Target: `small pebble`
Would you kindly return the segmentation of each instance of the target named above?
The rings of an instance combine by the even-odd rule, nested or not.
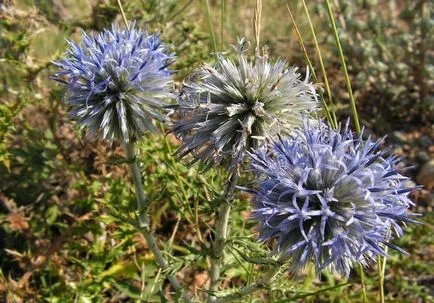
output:
[[[392,136],[391,136],[394,141],[398,143],[406,143],[408,141],[406,136],[403,132],[399,131],[394,131],[393,133],[392,131]]]
[[[424,135],[420,137],[418,141],[419,143],[422,147],[426,147],[430,146],[434,144],[433,139],[426,135]]]
[[[419,151],[417,155],[417,159],[421,162],[423,163],[429,161],[430,159],[430,157],[428,153],[424,151]]]

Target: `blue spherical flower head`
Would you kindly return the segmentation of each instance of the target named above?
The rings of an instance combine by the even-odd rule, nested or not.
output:
[[[266,137],[273,137],[279,133],[289,133],[291,129],[302,124],[302,115],[311,112],[318,110],[315,88],[307,79],[302,79],[296,68],[289,68],[285,60],[278,60],[273,63],[266,58],[257,56],[253,62],[246,57],[247,42],[241,38],[236,49],[236,59],[232,60],[223,54],[216,54],[216,62],[214,66],[205,65],[194,73],[185,83],[181,94],[178,100],[180,119],[175,122],[174,132],[182,141],[182,145],[178,152],[181,157],[191,153],[194,158],[193,162],[200,161],[209,166],[216,164],[220,164],[227,168],[232,168],[241,161],[246,150],[250,148],[256,148],[262,145]]]
[[[288,260],[293,271],[301,269],[310,261],[314,262],[318,273],[325,268],[348,276],[353,262],[358,262],[366,266],[368,261],[378,255],[386,256],[385,247],[387,246],[402,252],[400,248],[390,243],[394,236],[402,236],[401,223],[415,222],[407,210],[412,203],[408,196],[412,188],[407,186],[406,178],[397,171],[397,158],[393,156],[386,156],[384,151],[379,150],[382,140],[362,139],[362,135],[354,137],[348,129],[348,125],[342,130],[334,130],[322,122],[314,126],[305,123],[304,128],[295,132],[291,137],[275,142],[272,146],[272,153],[263,148],[251,155],[253,170],[261,176],[258,188],[250,191],[254,193],[252,216],[259,223],[259,235],[261,241],[277,238],[277,247],[275,252]]]
[[[67,92],[66,102],[71,107],[70,114],[82,128],[87,128],[87,135],[92,138],[96,135],[101,135],[103,139],[109,142],[118,139],[128,142],[137,140],[148,130],[155,130],[152,119],[164,120],[164,116],[160,113],[160,109],[164,106],[163,101],[171,96],[172,78],[171,73],[168,67],[172,61],[173,57],[157,35],[151,35],[141,29],[137,28],[133,24],[130,30],[121,30],[113,24],[111,31],[107,29],[100,33],[82,34],[82,44],[68,42],[70,46],[65,59],[53,63],[61,69],[52,77],[66,86]]]

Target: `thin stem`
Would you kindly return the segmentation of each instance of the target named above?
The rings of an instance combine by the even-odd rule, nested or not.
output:
[[[151,233],[146,228],[143,232],[144,236],[147,241],[148,245],[150,249],[153,253],[156,259],[156,261],[159,266],[163,271],[167,271],[170,270],[170,269],[160,250],[157,245],[155,240]],[[173,274],[168,274],[167,277],[168,280],[177,293],[181,293],[183,301],[187,303],[191,303],[192,302],[188,295],[176,278]]]
[[[425,18],[426,18],[424,10],[425,4],[425,0],[421,0],[419,4],[419,11],[421,20],[420,27],[420,33],[419,52],[418,56],[420,61],[418,69],[417,68],[419,82],[420,92],[420,101],[422,105],[425,101],[425,97],[427,93],[427,81],[425,81],[425,69],[426,63],[425,65],[426,57],[426,37],[427,29],[426,22],[424,22]]]
[[[149,218],[147,215],[147,209],[148,207],[145,194],[143,188],[141,174],[139,166],[137,162],[134,147],[134,143],[130,142],[124,142],[123,146],[125,151],[126,157],[129,162],[129,168],[130,174],[133,180],[137,201],[138,219],[140,228],[145,228],[149,226]]]
[[[253,293],[261,289],[268,288],[269,288],[270,284],[273,279],[277,274],[279,271],[280,267],[278,266],[272,266],[261,278],[254,283],[244,288],[233,294],[220,298],[214,302],[216,303],[231,302],[237,299],[244,297]]]
[[[134,183],[137,200],[137,205],[139,226],[148,244],[149,249],[153,252],[156,262],[162,271],[170,271],[170,267],[164,258],[161,251],[158,247],[155,239],[149,230],[150,220],[147,212],[148,206],[143,188],[142,179],[139,165],[136,159],[134,144],[129,140],[123,139],[123,145],[126,156],[129,162],[129,170]],[[186,292],[174,275],[169,273],[166,277],[176,292],[182,294],[182,298],[185,303],[191,303],[191,300]],[[129,25],[124,12],[121,1],[117,0],[120,11],[127,30],[129,30]]]
[[[149,249],[153,252],[156,262],[163,271],[169,271],[171,270],[161,251],[158,247],[155,239],[149,230],[150,220],[147,213],[148,205],[143,188],[140,170],[136,157],[134,149],[134,143],[124,141],[123,143],[126,155],[126,156],[129,161],[129,165],[130,173],[134,183],[137,200],[138,218],[140,229],[144,236],[148,244]],[[182,294],[182,298],[185,303],[191,303],[191,300],[183,288],[174,275],[169,273],[167,275],[167,279],[175,290],[177,292]]]
[[[225,13],[225,9],[226,11],[225,4],[225,0],[221,0],[221,14],[220,31],[220,50],[223,51],[224,39],[224,31]]]
[[[159,278],[161,273],[161,268],[159,268],[149,291],[146,298],[145,298],[144,302],[148,302],[151,296],[152,295]],[[144,289],[144,287],[143,286],[142,289],[142,293]],[[145,271],[143,267],[143,272]]]
[[[318,79],[307,51],[303,40],[301,34],[297,25],[290,9],[288,3],[286,3],[286,6],[289,14],[296,33],[301,48],[302,48],[305,59],[308,64],[309,68],[312,73],[312,77],[316,84],[317,82],[318,84]],[[333,120],[322,90],[320,88],[319,92],[320,98],[322,102],[325,112],[327,120],[334,128],[337,128],[337,125],[335,125],[335,121]]]
[[[123,9],[122,4],[120,0],[117,0],[117,3],[121,13],[124,23],[127,29],[128,31],[129,29],[129,25]]]
[[[336,24],[331,6],[330,2],[329,0],[325,0],[325,4],[330,21],[332,27],[333,33],[337,48],[342,67],[344,71],[345,80],[350,100],[352,114],[356,131],[357,133],[361,133],[361,129],[358,115],[356,106],[356,102],[353,93],[351,83],[348,72],[343,51],[340,40]]]
[[[209,2],[209,0],[204,0],[206,5],[207,15],[209,29],[211,37],[214,52],[217,52],[218,51],[217,47],[216,40],[213,28],[212,21],[211,10]]]
[[[364,269],[362,265],[360,263],[359,266],[361,280],[362,288],[363,303],[367,303],[367,298],[366,285]]]
[[[254,272],[254,264],[250,263],[249,266],[248,277],[247,282],[249,286],[252,282],[254,278],[255,273]],[[251,295],[250,294],[248,302],[251,303],[253,300],[253,296]]]
[[[378,264],[379,284],[379,291],[380,303],[384,303],[385,302],[384,289],[384,282],[386,266],[387,258],[386,256],[382,257],[379,254],[378,259]],[[388,247],[386,246],[384,249],[385,255],[387,255],[388,251]]]
[[[256,51],[259,55],[260,53],[260,37],[261,25],[262,5],[262,0],[257,0],[256,3],[255,11],[254,12],[253,25],[255,38],[256,46]]]
[[[334,108],[334,104],[330,87],[322,56],[318,41],[316,35],[310,16],[309,11],[305,2],[305,0],[302,0],[303,5],[307,18],[311,31],[314,41],[318,56],[322,74],[323,75],[326,91],[330,104],[332,108],[332,116],[334,123],[335,126],[338,126],[337,119]]]
[[[168,22],[172,21],[175,18],[185,10],[193,1],[194,0],[189,0],[187,3],[171,16],[167,21]]]
[[[384,303],[384,277],[382,269],[382,257],[380,256],[378,256],[377,264],[378,268],[379,280],[379,301],[380,303]]]
[[[218,291],[218,287],[223,258],[224,250],[226,243],[227,236],[229,227],[229,223],[231,207],[231,202],[234,196],[234,191],[238,178],[238,173],[239,171],[238,166],[232,173],[227,187],[220,206],[218,214],[216,221],[216,225],[215,238],[212,244],[212,248],[213,250],[211,258],[210,281],[210,287],[209,289],[211,293],[208,298],[208,302],[215,302],[216,298],[212,293]]]

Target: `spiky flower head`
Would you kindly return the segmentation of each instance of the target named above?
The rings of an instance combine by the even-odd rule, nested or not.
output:
[[[366,266],[368,261],[378,255],[386,255],[385,246],[403,252],[400,248],[389,242],[396,236],[402,236],[403,232],[400,223],[415,222],[406,210],[412,203],[408,196],[412,188],[407,185],[406,178],[398,172],[397,165],[398,159],[394,156],[386,156],[384,151],[380,150],[382,140],[362,139],[362,135],[354,136],[348,129],[348,125],[342,130],[334,130],[322,123],[313,127],[305,122],[304,128],[295,132],[292,137],[276,141],[272,146],[272,152],[262,149],[252,154],[252,166],[254,171],[261,176],[258,188],[250,191],[255,195],[253,204],[252,217],[259,222],[259,236],[261,241],[277,238],[277,247],[275,252],[288,260],[293,271],[301,269],[310,261],[314,262],[318,273],[325,268],[348,276],[353,262],[358,262]]]
[[[168,67],[174,58],[168,52],[167,48],[161,41],[158,35],[151,35],[132,24],[131,29],[122,30],[113,25],[111,30],[107,29],[100,33],[82,34],[82,43],[68,42],[70,47],[66,58],[53,63],[60,69],[53,78],[66,86],[67,92],[66,102],[70,107],[70,116],[77,121],[82,128],[87,128],[89,138],[100,134],[104,140],[111,142],[117,138],[127,142],[139,139],[146,131],[155,129],[151,119],[163,120],[164,116],[160,112],[164,100],[171,96],[172,77]]]
[[[193,162],[200,161],[208,165],[221,164],[228,168],[234,167],[243,157],[244,152],[250,148],[256,148],[263,144],[265,137],[274,136],[279,133],[287,133],[296,126],[301,125],[302,121],[302,115],[317,110],[317,104],[315,88],[308,80],[308,76],[303,80],[296,68],[288,68],[286,61],[280,59],[273,63],[265,57],[256,56],[255,61],[249,61],[246,55],[248,43],[242,38],[235,49],[237,57],[234,61],[222,54],[216,54],[216,62],[214,66],[206,64],[194,73],[184,84],[183,90],[178,100],[180,120],[176,121],[173,131],[183,142],[178,152],[181,157],[191,153],[194,157]]]

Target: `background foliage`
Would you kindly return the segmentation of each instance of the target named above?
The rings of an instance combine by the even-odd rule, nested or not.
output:
[[[44,0],[0,1],[0,301],[13,302],[161,302],[173,299],[170,287],[162,278],[165,274],[157,270],[143,238],[132,228],[134,195],[118,146],[110,149],[100,142],[88,142],[68,119],[60,88],[48,79],[54,69],[50,62],[60,56],[66,48],[65,39],[78,39],[82,30],[99,30],[121,20],[115,0],[70,1]],[[433,188],[434,118],[433,5],[427,1],[335,0],[333,3],[362,121],[375,135],[391,134],[388,140],[413,168],[406,172],[426,187],[414,194],[415,210],[424,214],[425,225],[412,226],[398,244],[411,254],[407,257],[393,252],[387,267],[385,284],[386,300],[396,302],[429,302],[434,296]],[[213,217],[226,177],[224,173],[212,171],[204,173],[197,167],[188,168],[171,156],[179,144],[172,136],[165,136],[163,127],[160,135],[148,135],[139,146],[146,193],[153,199],[152,212],[153,228],[175,257],[171,262],[174,268],[187,266],[178,274],[184,285],[200,297],[207,281],[205,252],[209,246]],[[126,16],[153,31],[158,29],[177,55],[176,68],[177,84],[203,61],[213,61],[213,49],[204,1],[134,0],[125,4]],[[314,276],[312,268],[297,276],[283,276],[270,291],[244,299],[251,302],[262,302],[267,296],[270,302],[304,301],[309,302],[363,302],[360,271],[355,270],[348,281],[332,275]],[[249,197],[239,193],[231,223],[232,235],[228,248],[228,265],[224,270],[233,280],[226,282],[227,289],[241,287],[253,280],[268,267],[263,261],[268,249],[255,243],[248,211]],[[261,43],[267,45],[270,56],[287,58],[290,63],[302,67],[306,65],[283,0],[263,1]],[[350,113],[345,85],[322,1],[310,1],[310,11],[323,54],[338,116],[345,119]],[[255,1],[227,1],[222,25],[220,1],[211,1],[211,20],[219,49],[227,51],[239,35],[253,40],[252,20]],[[290,1],[290,6],[314,64],[318,66],[312,39],[300,1]],[[375,301],[378,289],[378,279],[374,264],[367,272],[366,283],[368,302]]]

